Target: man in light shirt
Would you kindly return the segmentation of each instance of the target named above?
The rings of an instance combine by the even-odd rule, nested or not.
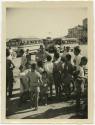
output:
[[[52,97],[53,92],[52,92],[53,78],[53,64],[51,60],[52,60],[52,58],[49,54],[47,57],[47,61],[44,65],[44,69],[47,73],[48,78],[49,82],[50,90],[50,94]]]
[[[40,45],[40,49],[36,55],[36,60],[37,62],[42,61],[42,63],[45,63],[46,62],[46,58],[48,54],[49,53],[45,51],[45,49],[44,45]]]
[[[30,99],[31,97],[32,106],[35,107],[35,110],[39,109],[38,108],[38,103],[39,97],[40,87],[39,87],[42,82],[42,80],[40,79],[42,79],[40,74],[41,73],[37,72],[36,67],[36,63],[34,62],[32,62],[31,66],[31,70],[32,71],[28,72],[27,76],[29,85],[30,95],[31,96]]]

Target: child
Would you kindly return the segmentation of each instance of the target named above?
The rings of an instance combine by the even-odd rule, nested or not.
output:
[[[52,60],[52,58],[49,54],[47,57],[47,61],[44,65],[44,69],[47,73],[47,75],[49,82],[50,90],[50,94],[52,97],[53,92],[52,92],[53,78],[53,64],[51,60]]]
[[[69,96],[71,91],[71,90],[70,86],[71,88],[70,84],[72,80],[73,74],[73,65],[71,63],[71,56],[72,55],[68,54],[66,56],[66,61],[64,65],[63,72],[62,81],[64,84],[66,88],[66,92],[67,96]]]
[[[57,99],[60,95],[61,93],[61,80],[60,67],[59,69],[60,65],[60,58],[59,53],[55,53],[54,57],[55,59],[54,65],[53,68],[53,75],[55,87],[56,95]]]
[[[40,73],[36,71],[36,64],[34,61],[31,65],[31,70],[32,71],[28,72],[27,76],[29,85],[30,95],[31,96],[30,99],[31,97],[32,106],[36,107],[35,108],[36,111],[38,108],[38,104],[39,94],[40,90],[39,87],[42,82]]]
[[[84,83],[83,82],[85,77],[86,79],[85,74],[84,67],[87,63],[87,57],[82,57],[81,60],[80,64],[77,70],[78,72],[78,77],[77,75],[78,79],[80,79],[82,81],[81,86],[80,86],[83,92],[84,88],[83,90],[84,87],[83,86]],[[77,83],[76,82],[76,84],[77,84]]]
[[[76,88],[76,110],[78,114],[80,110],[80,99],[83,92],[84,94],[85,81],[86,79],[84,73],[84,67],[87,63],[87,58],[86,57],[82,57],[80,63],[80,64],[77,70],[78,70],[78,74],[77,78],[75,82]],[[87,88],[86,87],[86,89],[87,89]]]
[[[40,88],[40,96],[43,103],[44,100],[44,104],[47,105],[48,91],[48,86],[47,73],[45,70],[42,74],[42,81],[43,83]]]
[[[66,46],[62,55],[62,57],[66,57],[67,54],[70,54],[70,46]]]
[[[75,57],[73,61],[74,61],[74,64],[77,68],[79,66],[81,59],[81,55],[80,54],[81,50],[80,50],[79,46],[76,46],[74,49],[74,53]]]
[[[29,97],[29,86],[27,76],[27,74],[30,70],[30,68],[25,70],[24,71],[22,67],[20,70],[20,101],[19,105],[20,107],[22,103],[26,102],[26,101]],[[29,67],[32,65],[28,65]]]

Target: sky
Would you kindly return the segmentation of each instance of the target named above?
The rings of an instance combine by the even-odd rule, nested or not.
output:
[[[72,28],[77,25],[82,25],[82,20],[87,17],[87,9],[85,8],[8,8],[6,12],[6,38],[10,38],[25,37],[33,37],[44,38],[49,36],[54,38],[55,37],[62,37],[66,35],[67,35],[69,27],[70,28]]]

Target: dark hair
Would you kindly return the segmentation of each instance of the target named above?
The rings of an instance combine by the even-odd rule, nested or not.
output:
[[[29,49],[27,49],[26,52],[29,52]]]
[[[25,54],[24,53],[24,50],[22,48],[20,51],[21,55]]]
[[[81,51],[79,46],[75,46],[77,47],[74,47],[74,52],[76,52],[76,54],[79,54]]]
[[[43,62],[42,61],[38,61],[37,64],[38,67],[43,67]]]
[[[33,63],[32,65],[31,63],[31,67],[34,71],[36,68],[36,63]]]
[[[69,54],[66,55],[66,60],[69,61],[71,60],[71,55]]]
[[[59,53],[55,52],[57,53],[54,53],[54,56],[57,60],[59,57]]]
[[[47,61],[51,61],[52,57],[49,55],[47,55]]]
[[[70,46],[67,46],[66,49],[68,52],[70,50]]]
[[[42,75],[45,74],[47,75],[47,73],[48,72],[44,71],[43,70]]]
[[[85,57],[81,57],[81,63],[84,65],[86,65],[88,61],[87,58],[88,57],[83,56]]]

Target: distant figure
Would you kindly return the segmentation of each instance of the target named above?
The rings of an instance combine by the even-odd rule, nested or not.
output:
[[[29,68],[29,64],[31,61],[31,54],[29,53],[29,49],[27,49],[26,52],[26,60],[27,58],[26,66],[27,70]]]
[[[14,78],[13,77],[13,70],[15,67],[11,59],[7,58],[10,56],[10,53],[8,49],[6,49],[6,95],[7,93],[7,89],[9,93],[9,97],[13,96],[12,95],[13,85]]]
[[[21,64],[19,68],[20,70],[24,71],[26,68],[27,59],[23,49],[22,48],[20,52],[21,54]]]
[[[66,57],[67,54],[70,54],[70,46],[66,46],[64,49],[64,51],[62,55],[64,57]]]
[[[59,55],[58,61],[60,61],[61,57],[60,58],[60,53],[56,51],[58,50],[55,49],[53,58],[53,62],[55,62],[57,60],[56,56]]]
[[[70,51],[70,46],[67,46],[66,49],[67,55]]]

